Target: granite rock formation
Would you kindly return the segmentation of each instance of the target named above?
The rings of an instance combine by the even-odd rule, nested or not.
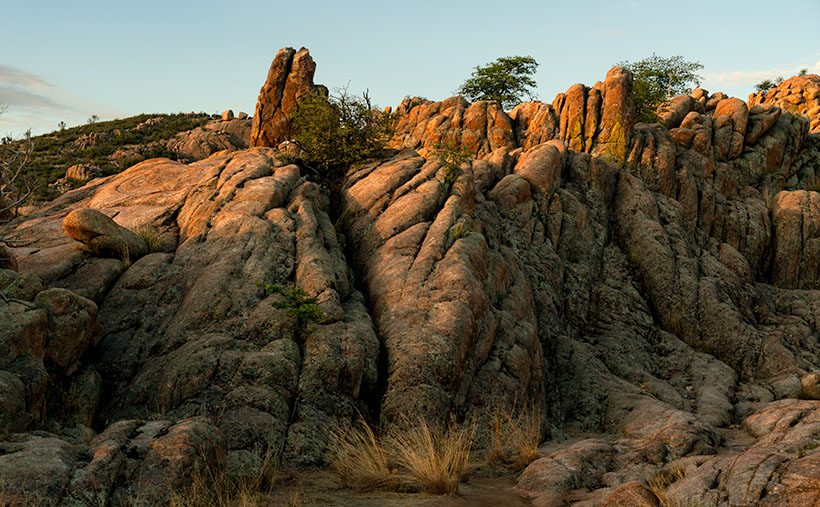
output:
[[[228,469],[245,466],[257,446],[279,450],[288,466],[322,466],[328,431],[365,415],[386,426],[407,424],[408,418],[475,420],[477,446],[486,444],[493,410],[526,407],[540,418],[544,447],[516,481],[519,491],[543,505],[586,504],[621,505],[628,498],[690,500],[693,495],[720,505],[813,504],[820,495],[816,416],[820,403],[820,225],[817,219],[820,140],[806,117],[772,104],[751,104],[700,89],[673,100],[659,124],[634,124],[630,74],[616,66],[594,87],[575,85],[550,104],[524,102],[507,115],[495,102],[406,100],[397,110],[396,150],[348,169],[336,194],[308,179],[288,157],[269,146],[216,154],[190,165],[157,158],[71,191],[15,224],[17,271],[1,271],[0,339],[8,344],[0,361],[0,424],[10,435],[0,445],[0,486],[19,505],[29,493],[71,506],[90,490],[115,506],[134,494],[162,502],[154,477],[177,483],[199,462]],[[312,83],[313,64],[306,50],[284,49],[274,62],[254,119],[258,142],[276,144],[286,132],[287,109]],[[112,233],[148,223],[158,231],[160,247],[129,264],[102,249],[82,248],[63,231],[104,217]],[[324,318],[308,324],[271,305],[280,296],[266,294],[256,282],[296,286],[317,299]],[[473,155],[456,170],[432,155],[443,142]],[[647,476],[684,470],[660,492],[646,486]],[[88,246],[95,238],[72,232]]]
[[[320,85],[314,85],[313,78],[316,66],[307,49],[302,48],[298,51],[289,47],[279,50],[272,63],[265,83],[260,91],[254,115],[250,138],[250,147],[276,147],[291,136],[289,115],[296,105],[299,98],[309,93],[320,92],[327,96],[327,89]]]

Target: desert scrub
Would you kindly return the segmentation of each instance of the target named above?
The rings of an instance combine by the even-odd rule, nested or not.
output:
[[[372,153],[382,149],[392,134],[392,119],[389,114],[378,110],[372,104],[367,92],[363,93],[361,98],[349,94],[345,87],[336,90],[329,96],[316,92],[307,94],[300,98],[291,116],[291,126],[294,132],[293,140],[303,151],[303,161],[316,171],[321,178],[328,179],[339,177],[350,164],[367,157]]]
[[[404,425],[387,432],[386,436],[380,437],[362,420],[359,425],[334,432],[330,445],[331,465],[349,486],[361,489],[386,489],[396,491],[422,489],[433,494],[457,494],[459,484],[468,471],[475,425],[431,425],[422,419],[415,421],[405,421]]]

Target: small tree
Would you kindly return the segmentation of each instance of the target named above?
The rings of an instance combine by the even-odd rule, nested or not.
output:
[[[363,93],[362,98],[351,96],[345,87],[328,97],[318,92],[301,97],[291,117],[292,138],[304,152],[304,158],[307,163],[319,170],[323,176],[334,176],[338,171],[384,147],[392,132],[390,116],[386,113],[377,110],[372,106],[368,93]]]
[[[19,207],[23,204],[36,189],[38,185],[36,179],[31,178],[25,171],[27,163],[34,149],[34,145],[30,130],[25,133],[24,138],[15,142],[10,135],[4,137],[0,142],[0,246],[11,246],[13,242],[9,234],[9,224],[17,215]],[[0,266],[4,265],[10,259],[0,258]],[[0,104],[0,114],[5,113],[5,107]],[[4,255],[5,249],[0,248],[0,257]]]
[[[522,101],[522,97],[526,96],[531,99],[536,98],[530,89],[535,87],[536,83],[530,76],[535,73],[538,63],[530,56],[499,57],[496,61],[483,66],[477,66],[470,77],[458,88],[456,92],[471,101],[482,100],[495,100],[501,103],[503,109],[510,109]]]
[[[755,91],[759,92],[760,91],[766,91],[777,86],[783,82],[783,76],[779,76],[773,80],[767,79],[760,82],[755,85]]]
[[[698,62],[691,62],[678,55],[666,58],[653,54],[649,57],[633,63],[626,61],[617,63],[633,73],[633,94],[636,112],[636,119],[640,122],[650,123],[658,121],[657,111],[673,96],[691,93],[693,87],[699,85],[702,78],[696,72],[704,67]]]

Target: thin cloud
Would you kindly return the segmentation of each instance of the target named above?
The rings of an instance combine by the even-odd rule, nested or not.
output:
[[[16,136],[30,128],[37,133],[55,130],[59,121],[65,121],[70,124],[80,123],[93,114],[101,116],[115,116],[119,113],[108,108],[71,94],[49,83],[40,77],[15,67],[0,64],[0,102],[6,110],[0,117],[0,133]]]
[[[803,69],[807,69],[808,73],[813,73],[820,74],[820,59],[813,64],[809,64],[805,63],[794,65],[779,66],[766,69],[747,71],[736,71],[717,73],[703,72],[705,84],[708,86],[751,86],[766,79],[773,79],[779,76],[786,78],[796,75]]]

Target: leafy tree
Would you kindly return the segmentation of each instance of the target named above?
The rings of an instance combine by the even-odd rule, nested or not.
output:
[[[653,53],[651,57],[635,62],[622,61],[617,64],[631,71],[633,75],[633,94],[637,121],[649,123],[658,121],[657,111],[673,96],[691,93],[693,86],[699,85],[702,77],[696,72],[704,67],[701,63],[686,61],[682,56],[678,55],[667,58],[658,56]]]
[[[535,87],[536,83],[530,76],[534,74],[538,65],[535,59],[529,56],[512,56],[510,57],[502,57],[484,66],[477,66],[470,77],[458,88],[456,92],[471,101],[484,100],[495,100],[501,103],[503,108],[509,109],[520,103],[525,95],[531,99],[536,98],[530,89]]]
[[[359,98],[348,94],[347,89],[343,87],[327,98],[319,92],[301,97],[291,117],[292,138],[304,152],[304,161],[320,171],[323,176],[331,176],[355,162],[384,147],[392,132],[390,116],[386,113],[376,110],[372,105],[367,91]]]

